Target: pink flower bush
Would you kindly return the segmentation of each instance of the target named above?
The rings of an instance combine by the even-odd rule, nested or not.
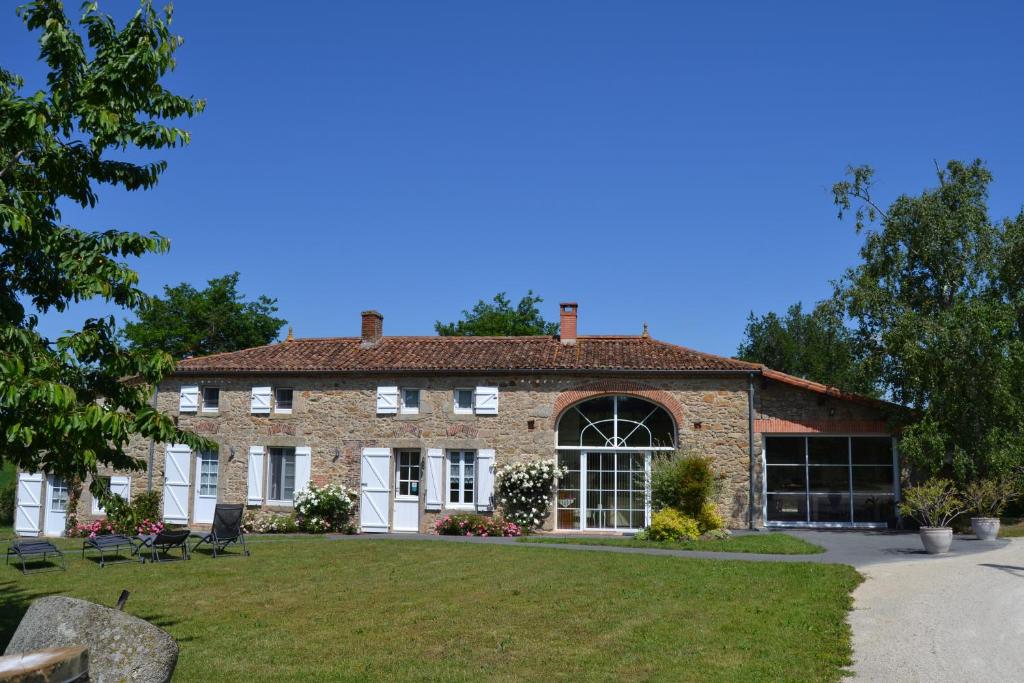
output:
[[[72,537],[83,537],[94,538],[98,535],[113,534],[113,526],[105,519],[100,519],[89,522],[79,523],[67,530],[67,536]]]
[[[435,521],[435,532],[439,535],[473,536],[488,537],[521,536],[522,532],[521,527],[514,523],[500,518],[494,518],[473,514],[458,514],[454,515],[447,515]]]
[[[152,521],[148,519],[144,519],[136,528],[136,532],[140,535],[154,535],[163,531],[165,527],[163,523],[159,521]]]

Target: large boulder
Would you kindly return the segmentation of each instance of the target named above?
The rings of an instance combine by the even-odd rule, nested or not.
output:
[[[19,625],[5,651],[7,655],[55,647],[83,646],[89,649],[90,680],[102,683],[106,681],[143,681],[161,683],[170,680],[176,664],[179,650],[177,645],[168,633],[148,622],[120,611],[78,599],[60,596],[38,598],[32,603]]]

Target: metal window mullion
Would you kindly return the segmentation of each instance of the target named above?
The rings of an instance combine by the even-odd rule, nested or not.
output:
[[[587,493],[589,482],[587,459],[587,452],[583,451],[580,455],[580,476],[581,478],[579,490],[580,502],[580,530],[586,530]]]
[[[848,477],[849,489],[849,504],[850,516],[849,518],[851,525],[854,521],[854,510],[853,487],[852,475],[853,471],[852,458],[852,437],[847,437],[848,443],[848,463],[849,473]]]
[[[811,508],[810,503],[810,492],[809,469],[809,437],[804,437],[805,447],[804,463],[805,469],[805,519],[808,524],[811,522],[810,517]]]
[[[613,396],[613,445],[618,446],[618,396]]]

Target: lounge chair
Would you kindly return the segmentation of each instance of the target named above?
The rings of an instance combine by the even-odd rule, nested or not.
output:
[[[37,538],[17,538],[10,543],[6,556],[6,563],[9,563],[10,555],[14,555],[21,560],[23,574],[29,574],[26,561],[28,557],[40,557],[46,562],[48,554],[60,558],[60,565],[53,568],[66,571],[66,560],[63,553],[51,541]],[[47,571],[41,568],[34,571]]]
[[[145,559],[141,557],[142,550],[147,547],[150,551],[150,559],[154,562],[160,562],[165,560],[174,559],[186,560],[190,559],[189,551],[187,542],[191,534],[190,529],[176,529],[172,530],[165,530],[153,535],[140,536],[139,538],[142,543],[139,549],[140,559]],[[173,558],[169,556],[169,551],[178,548],[182,553],[181,558]],[[168,556],[161,559],[161,553]]]
[[[86,550],[95,550],[99,552],[100,556],[100,560],[99,564],[100,568],[104,567],[106,563],[106,554],[112,551],[115,556],[119,556],[122,548],[128,549],[133,557],[138,552],[139,542],[127,536],[119,534],[109,534],[107,535],[98,535],[92,538],[88,538],[83,542],[82,553],[83,560],[85,557]],[[132,558],[124,558],[120,561],[130,561]]]
[[[210,533],[198,534],[200,539],[192,548],[193,553],[202,543],[209,543],[212,549],[213,558],[218,557],[218,552],[224,553],[225,548],[234,543],[240,543],[243,553],[239,555],[227,554],[231,556],[249,556],[249,552],[246,546],[244,534],[242,530],[242,518],[244,509],[241,504],[216,504],[213,521]]]

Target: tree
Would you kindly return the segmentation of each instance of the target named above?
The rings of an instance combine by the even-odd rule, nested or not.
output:
[[[139,309],[136,322],[126,322],[122,335],[132,347],[150,352],[160,350],[165,351],[177,360],[191,355],[204,355],[253,347],[268,344],[276,339],[279,331],[286,321],[272,316],[277,311],[276,300],[262,295],[254,301],[244,303],[244,295],[237,291],[239,273],[235,273],[209,280],[207,289],[199,290],[186,283],[164,289],[165,298],[152,298]]]
[[[505,292],[496,294],[491,304],[481,299],[470,311],[463,311],[463,320],[450,323],[435,322],[435,331],[442,336],[516,336],[555,335],[558,331],[558,323],[545,321],[537,306],[544,300],[529,290],[514,309]]]
[[[23,79],[0,68],[0,430],[3,458],[28,471],[45,470],[72,480],[81,480],[104,464],[120,469],[140,469],[144,464],[125,451],[132,437],[187,444],[195,448],[216,448],[214,444],[175,427],[174,420],[151,407],[152,388],[175,366],[168,353],[122,348],[116,339],[114,316],[89,319],[80,328],[56,339],[44,338],[37,329],[38,313],[66,310],[73,303],[97,297],[113,305],[136,311],[147,301],[135,273],[122,259],[167,251],[170,242],[159,234],[115,231],[89,232],[62,223],[60,205],[67,201],[88,209],[96,204],[100,184],[132,190],[151,189],[167,166],[165,160],[137,163],[127,160],[125,151],[162,149],[189,143],[189,134],[165,121],[191,117],[203,109],[203,101],[169,93],[159,82],[174,65],[174,53],[183,41],[169,31],[170,9],[159,15],[146,1],[121,30],[93,4],[85,4],[80,22],[85,37],[76,32],[58,0],[38,0],[18,10],[29,31],[39,31],[40,57],[48,70],[45,89],[25,95]],[[98,483],[92,492],[106,495]]]
[[[760,317],[750,314],[743,341],[737,351],[739,359],[763,364],[774,369],[851,392],[878,397],[877,375],[870,366],[855,333],[847,327],[840,312],[829,302],[821,302],[809,313],[804,313],[801,303],[793,304],[782,317],[772,311]]]
[[[895,400],[915,408],[918,419],[904,430],[900,451],[916,466],[929,474],[947,470],[961,481],[1005,472],[1024,462],[1024,413],[1020,400],[1024,387],[1024,353],[1020,323],[1024,319],[1019,277],[1024,271],[1024,217],[994,223],[989,219],[987,201],[991,174],[980,159],[968,164],[953,160],[937,171],[938,185],[915,196],[901,195],[885,210],[871,196],[873,171],[867,166],[849,169],[849,178],[833,186],[840,217],[853,209],[858,232],[866,232],[860,264],[848,270],[837,284],[835,300],[857,324],[858,336],[870,360],[878,367],[883,387]]]

